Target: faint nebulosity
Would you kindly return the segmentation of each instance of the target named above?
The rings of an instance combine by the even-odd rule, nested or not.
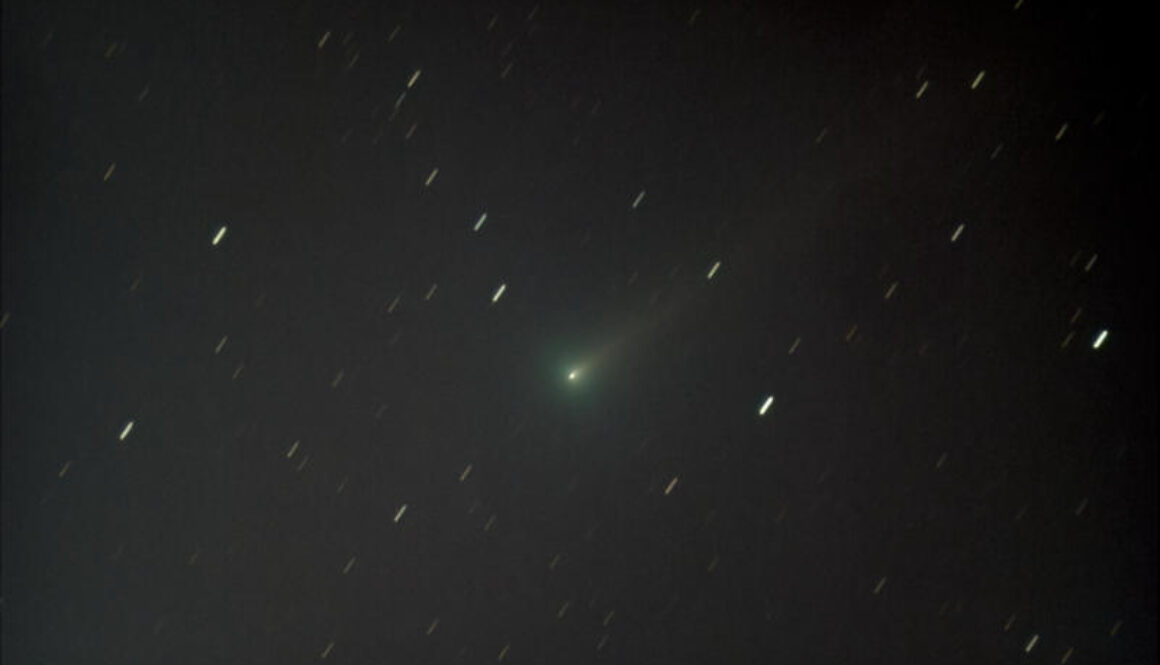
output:
[[[1148,19],[1130,6],[1044,2],[426,2],[146,3],[13,0],[3,6],[2,649],[4,663],[1148,663],[1157,659],[1156,172]]]

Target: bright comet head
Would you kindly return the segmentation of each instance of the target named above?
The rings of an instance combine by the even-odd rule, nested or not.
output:
[[[574,369],[569,372],[568,376],[568,380],[574,382],[579,378],[579,369]]]

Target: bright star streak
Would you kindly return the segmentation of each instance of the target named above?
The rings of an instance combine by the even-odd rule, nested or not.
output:
[[[764,416],[774,401],[774,397],[772,395],[766,397],[760,408],[758,412],[759,416]]]

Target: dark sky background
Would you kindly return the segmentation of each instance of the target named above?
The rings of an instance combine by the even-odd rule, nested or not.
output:
[[[382,2],[13,2],[3,4],[3,659],[6,663],[1154,663],[1157,657],[1156,174],[1150,22],[1127,6],[1041,2]]]

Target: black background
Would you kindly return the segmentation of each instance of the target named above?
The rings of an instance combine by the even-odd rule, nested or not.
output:
[[[1147,62],[1150,23],[1124,6],[1034,2],[977,3],[321,3],[5,2],[3,12],[3,653],[5,663],[593,662],[652,663],[1061,663],[1150,663],[1156,660],[1155,99]]]

